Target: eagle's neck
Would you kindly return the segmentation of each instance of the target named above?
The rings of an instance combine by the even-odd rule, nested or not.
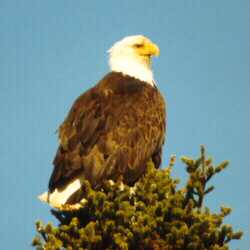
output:
[[[111,56],[109,62],[111,70],[112,71],[116,72],[120,72],[124,74],[135,78],[148,83],[149,84],[153,86],[157,85],[156,84],[153,77],[153,73],[151,69],[150,68],[150,64],[151,58],[149,57],[142,57],[140,61],[138,61],[138,58],[134,58],[129,56],[113,56],[115,55]]]

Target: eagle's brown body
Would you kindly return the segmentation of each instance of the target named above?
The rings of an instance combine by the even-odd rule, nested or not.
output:
[[[57,188],[59,192],[75,179],[84,176],[84,179],[88,180],[94,189],[101,188],[103,180],[109,179],[116,181],[121,174],[124,176],[124,182],[131,185],[135,183],[144,172],[148,161],[152,158],[156,168],[160,167],[161,159],[161,152],[164,141],[166,117],[165,103],[163,97],[157,88],[139,80],[129,76],[125,76],[121,73],[111,72],[104,77],[97,85],[80,96],[73,105],[67,117],[59,129],[60,133],[59,138],[61,142],[57,153],[54,162],[55,167],[49,185],[49,189],[51,193]],[[80,201],[83,197],[82,191],[78,190],[70,197],[66,203],[74,204]]]

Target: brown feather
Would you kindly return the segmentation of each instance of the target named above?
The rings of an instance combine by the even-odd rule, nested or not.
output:
[[[157,88],[146,83],[129,76],[125,76],[121,73],[111,72],[104,77],[97,85],[80,96],[73,105],[67,117],[59,129],[59,133],[60,145],[54,160],[55,167],[50,180],[49,188],[52,193],[55,188],[62,188],[66,186],[70,183],[84,174],[85,179],[89,180],[92,188],[96,189],[101,188],[104,180],[111,179],[115,181],[122,175],[124,176],[124,182],[131,185],[137,181],[144,172],[148,161],[152,158],[156,168],[160,167],[161,159],[161,151],[164,141],[166,117],[166,109],[164,100]],[[67,203],[72,204],[80,201],[83,197],[83,191],[79,189],[68,199]]]

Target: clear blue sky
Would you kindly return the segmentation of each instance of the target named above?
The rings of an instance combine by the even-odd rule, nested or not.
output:
[[[1,228],[0,249],[33,249],[29,246],[36,233],[35,220],[40,219],[45,223],[51,222],[57,227],[57,220],[51,215],[49,206],[41,202],[37,197],[46,190],[52,170],[52,162],[58,146],[57,136],[55,132],[66,116],[74,100],[82,93],[94,85],[109,71],[107,50],[116,42],[127,36],[140,34],[146,36],[160,47],[160,56],[153,60],[152,66],[157,84],[168,105],[167,133],[163,156],[163,167],[167,165],[172,154],[178,157],[172,175],[182,179],[181,188],[187,179],[185,167],[180,160],[181,155],[196,159],[200,154],[200,145],[205,144],[208,157],[213,156],[215,165],[225,160],[230,160],[230,166],[212,179],[210,184],[216,186],[215,190],[207,196],[206,205],[210,207],[212,212],[218,213],[221,205],[232,207],[234,212],[225,219],[224,223],[233,225],[235,231],[245,230],[244,239],[230,243],[231,249],[249,249],[249,129],[248,94],[249,90],[248,61],[248,1],[219,0],[199,1],[63,1],[16,1],[2,0],[0,4],[1,44],[1,119],[0,123],[1,133]]]

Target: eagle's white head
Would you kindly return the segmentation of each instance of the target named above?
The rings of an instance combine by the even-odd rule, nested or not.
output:
[[[155,84],[153,77],[153,73],[150,67],[152,54],[158,56],[159,52],[159,48],[148,39],[140,35],[132,36],[126,37],[122,40],[118,42],[108,51],[110,54],[109,64],[110,64],[111,71],[122,72],[123,74],[131,76],[146,82],[154,86]]]

